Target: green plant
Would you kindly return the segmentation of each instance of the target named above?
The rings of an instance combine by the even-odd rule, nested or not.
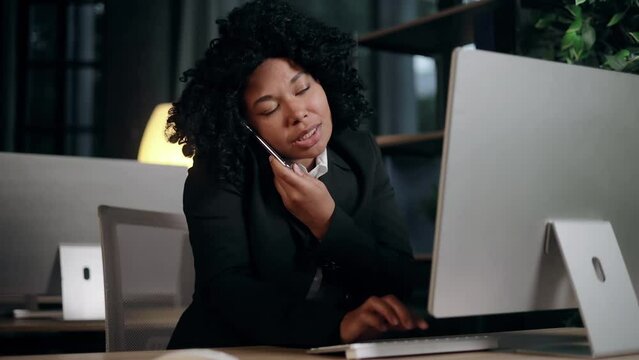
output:
[[[519,51],[524,55],[621,71],[639,73],[639,0],[559,0],[550,2],[532,12],[527,24],[523,24]]]

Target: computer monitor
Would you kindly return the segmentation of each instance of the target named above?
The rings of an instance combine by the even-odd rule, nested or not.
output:
[[[639,286],[639,76],[491,52],[470,50],[456,50],[453,56],[439,194],[428,309],[435,318],[495,314],[579,307],[564,261],[555,241],[546,242],[548,223],[557,219],[605,220],[611,224],[636,290]],[[636,291],[631,290],[636,305]],[[616,309],[600,309],[612,312]]]

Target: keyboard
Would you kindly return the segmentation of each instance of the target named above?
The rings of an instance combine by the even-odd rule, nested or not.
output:
[[[473,335],[471,336],[459,336],[416,338],[376,341],[313,348],[307,351],[311,354],[316,354],[344,352],[347,359],[363,359],[385,357],[402,356],[426,354],[456,352],[487,350],[498,348],[498,341],[496,336],[486,335]]]

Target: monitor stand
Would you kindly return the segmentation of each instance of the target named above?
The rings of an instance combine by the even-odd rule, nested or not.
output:
[[[525,349],[539,352],[594,357],[602,357],[634,353],[639,353],[639,304],[612,227],[609,221],[585,220],[552,220],[547,224],[546,247],[550,241],[557,241],[578,302],[587,337],[583,342],[549,344],[533,349]]]

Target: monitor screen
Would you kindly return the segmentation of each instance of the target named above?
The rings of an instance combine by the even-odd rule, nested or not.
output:
[[[429,299],[429,312],[436,317],[470,316],[578,307],[557,244],[551,243],[547,252],[544,245],[547,223],[553,219],[596,219],[611,222],[636,293],[639,286],[639,141],[639,76],[597,69],[483,51],[457,50],[453,54],[440,185]]]

